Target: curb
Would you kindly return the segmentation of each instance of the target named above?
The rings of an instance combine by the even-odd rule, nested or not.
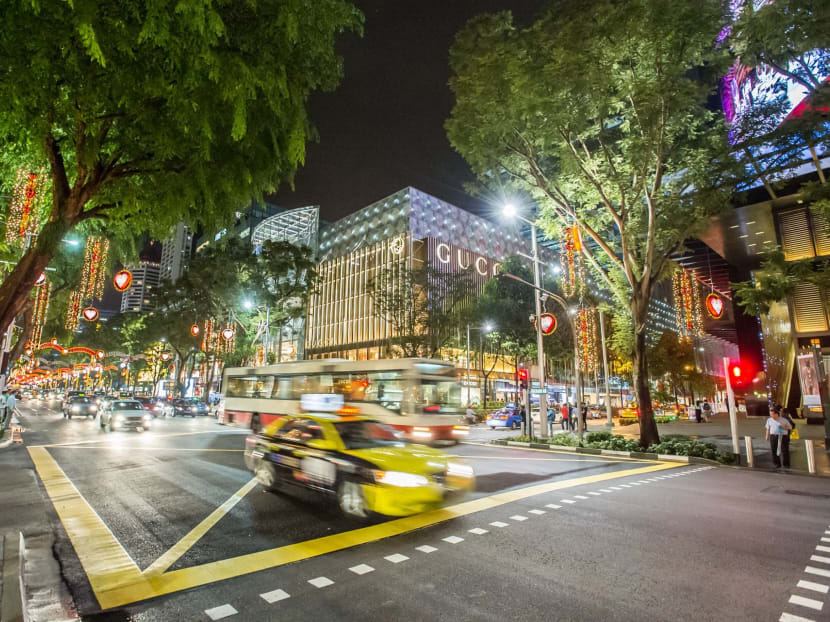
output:
[[[712,460],[691,456],[672,455],[602,449],[583,447],[563,446],[540,443],[534,443],[494,439],[489,441],[489,444],[552,451],[562,451],[581,454],[596,455],[604,455],[648,460],[689,464],[701,464],[721,466],[728,466]]]

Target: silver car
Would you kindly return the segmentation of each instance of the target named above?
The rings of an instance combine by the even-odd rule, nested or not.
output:
[[[99,418],[99,424],[101,429],[106,429],[110,431],[121,429],[129,429],[150,430],[152,423],[153,416],[146,411],[138,400],[130,399],[116,399],[107,403],[101,412]]]

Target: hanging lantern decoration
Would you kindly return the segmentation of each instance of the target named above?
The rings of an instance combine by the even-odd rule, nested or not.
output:
[[[38,212],[42,202],[46,185],[45,169],[41,168],[39,172],[18,170],[7,221],[5,238],[7,242],[16,243],[22,247],[26,245],[26,240],[38,234]]]
[[[226,353],[230,353],[234,351],[235,343],[235,329],[229,325],[221,331],[222,339],[220,345],[221,352]]]
[[[580,368],[582,372],[591,373],[597,369],[598,365],[598,360],[597,351],[598,345],[597,338],[596,311],[591,308],[579,310],[577,325],[578,331]]]
[[[37,279],[34,284],[37,288],[38,287],[42,285],[46,282],[47,277],[45,272],[44,272],[40,274],[40,275]]]
[[[197,325],[199,324],[194,323],[190,328],[190,334],[195,337],[199,335],[201,331],[199,326]]]
[[[78,329],[82,304],[80,292],[76,290],[70,293],[66,315],[65,326],[66,329],[73,332]]]
[[[161,353],[160,357],[162,361],[166,361],[170,360],[171,356],[170,352],[169,351],[165,351]]]
[[[133,278],[132,274],[128,269],[123,269],[115,273],[113,280],[113,286],[116,291],[120,292],[124,292],[131,286]]]
[[[552,314],[548,313],[544,313],[540,315],[541,323],[541,331],[544,336],[548,336],[555,332],[557,327],[557,323],[556,319]]]
[[[32,320],[33,327],[32,332],[32,341],[39,344],[42,336],[42,330],[47,318],[48,308],[51,292],[51,282],[46,281],[44,277],[44,282],[36,289]]]
[[[215,340],[215,327],[213,319],[209,319],[204,321],[204,329],[201,331],[203,335],[201,349],[203,352],[210,353],[216,351],[214,340]]]
[[[699,284],[696,278],[684,269],[678,269],[672,276],[672,282],[677,327],[679,335],[687,337],[702,335],[702,319],[700,305],[700,295]]]
[[[716,293],[712,292],[706,296],[706,307],[709,314],[713,319],[721,319],[724,313],[725,307],[723,299]]]
[[[87,307],[82,310],[82,315],[85,320],[89,322],[93,322],[97,320],[99,316],[98,310],[94,307]]]
[[[582,254],[582,242],[578,226],[572,226],[564,229],[560,242],[560,262],[562,270],[561,288],[565,297],[571,297],[582,292],[585,280],[585,275]]]
[[[100,360],[102,360],[105,356],[105,351],[101,350],[98,350],[96,353],[96,357]]]
[[[107,239],[91,235],[87,240],[85,252],[81,283],[79,290],[83,299],[101,300],[103,293],[105,276],[104,276],[109,247],[109,243]]]

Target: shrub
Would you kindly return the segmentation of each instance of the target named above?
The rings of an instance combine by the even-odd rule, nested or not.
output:
[[[676,435],[669,437],[665,437],[661,443],[655,444],[648,448],[649,452],[667,455],[679,455],[695,457],[699,457],[711,460],[715,460],[724,464],[731,464],[734,460],[734,456],[730,453],[719,449],[714,443],[708,442],[701,442]]]
[[[585,442],[589,444],[596,442],[605,441],[611,440],[613,434],[609,431],[593,431],[586,434],[584,438]]]

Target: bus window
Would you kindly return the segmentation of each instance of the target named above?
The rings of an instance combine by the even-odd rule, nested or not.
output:
[[[232,377],[228,378],[228,388],[226,392],[226,397],[255,398],[266,398],[270,396],[274,380],[274,376],[245,376],[243,377]]]
[[[334,392],[344,395],[344,401],[366,401],[366,391],[369,384],[368,377],[364,374],[357,374],[341,374],[333,376],[333,388]]]
[[[423,407],[424,413],[444,413],[457,411],[460,407],[461,403],[461,386],[454,380],[421,380],[420,403]]]
[[[400,413],[401,411],[401,403],[404,398],[405,385],[401,371],[392,371],[390,372],[383,372],[369,373],[364,393],[366,401],[376,402],[388,409]]]
[[[274,383],[271,397],[274,399],[292,399],[292,377],[277,377]]]
[[[252,393],[249,397],[258,399],[265,398],[269,398],[272,392],[272,388],[274,383],[274,376],[257,376],[254,382],[253,381]]]

